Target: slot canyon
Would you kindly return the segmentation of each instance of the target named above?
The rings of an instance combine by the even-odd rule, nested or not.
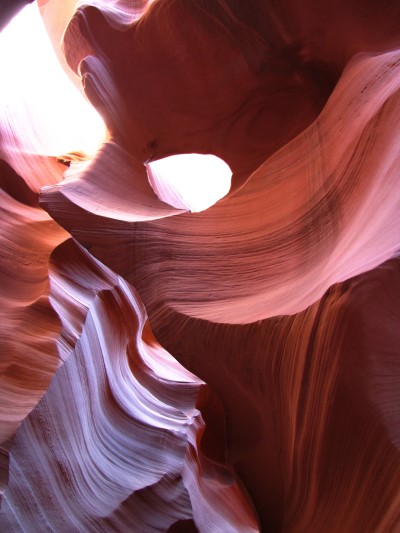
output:
[[[392,0],[3,0],[0,10],[0,219],[0,532],[9,533],[400,533],[400,1]]]

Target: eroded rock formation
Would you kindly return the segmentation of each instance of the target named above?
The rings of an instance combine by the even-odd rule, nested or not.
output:
[[[1,357],[0,426],[3,443],[0,468],[3,497],[0,522],[4,531],[162,532],[167,531],[301,533],[395,533],[400,526],[400,257],[400,4],[396,1],[307,1],[163,0],[140,2],[98,0],[78,5],[62,39],[66,63],[81,79],[85,94],[107,123],[107,139],[92,158],[80,153],[56,154],[33,127],[25,138],[18,113],[2,107],[0,147],[2,158]],[[151,161],[186,153],[211,154],[224,160],[232,170],[231,192],[205,211],[193,214],[162,181],[149,178]],[[59,46],[63,26],[73,13],[74,3],[53,0],[38,2],[53,45]]]

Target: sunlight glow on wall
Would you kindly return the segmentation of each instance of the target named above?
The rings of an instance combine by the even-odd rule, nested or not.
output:
[[[106,140],[106,128],[99,114],[74,85],[58,61],[36,3],[24,8],[10,23],[0,35],[0,70],[6,74],[0,87],[0,114],[11,127],[6,129],[2,136],[2,144],[6,149],[50,156],[64,156],[69,153],[78,152],[90,157],[95,155],[101,143]],[[205,210],[229,192],[232,171],[224,161],[212,155],[184,154],[169,157],[150,163],[147,168],[150,183],[160,199],[176,207],[197,211]],[[11,137],[6,130],[15,132]]]
[[[0,87],[0,114],[11,126],[20,148],[27,152],[57,156],[70,152],[78,151],[83,152],[89,156],[94,155],[100,143],[105,140],[106,132],[105,125],[96,111],[75,87],[59,64],[41,18],[37,4],[33,3],[22,10],[0,34],[0,68],[3,75]],[[12,138],[4,139],[4,132],[2,142],[8,147],[14,143]]]

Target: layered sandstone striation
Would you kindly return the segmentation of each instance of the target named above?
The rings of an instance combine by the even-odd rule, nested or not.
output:
[[[0,402],[2,530],[9,532],[149,532],[394,533],[400,528],[400,185],[400,5],[396,0],[360,1],[179,0],[66,2],[51,0],[38,2],[47,32],[70,77],[102,117],[107,129],[100,146],[90,154],[89,130],[57,117],[52,130],[38,109],[45,104],[23,92],[0,109],[1,199],[1,379]],[[188,183],[198,173],[201,160],[210,193],[199,213],[173,178],[173,165]],[[56,138],[64,128],[76,146],[67,153],[56,153]],[[67,99],[82,111],[89,106],[75,88]],[[220,178],[232,179],[229,193]]]

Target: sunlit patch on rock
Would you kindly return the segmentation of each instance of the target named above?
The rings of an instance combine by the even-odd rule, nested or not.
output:
[[[400,527],[400,185],[400,5],[398,0],[247,0],[91,0],[39,0],[6,24],[22,2],[6,1],[0,12],[0,67],[3,75],[0,90],[0,529],[5,532],[226,533],[397,533]]]

